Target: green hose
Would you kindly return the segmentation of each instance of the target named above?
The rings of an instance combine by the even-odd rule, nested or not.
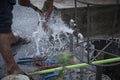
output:
[[[39,74],[46,74],[52,72],[59,71],[65,69],[70,69],[77,68],[91,66],[89,64],[85,63],[80,63],[82,64],[78,64],[72,65],[64,66],[64,69],[63,67],[59,67],[51,69],[50,69],[39,71],[27,73],[28,76],[31,76]],[[113,62],[117,62],[120,61],[120,57],[115,58],[108,59],[102,60],[94,61],[91,63],[95,65],[100,64],[104,64]]]

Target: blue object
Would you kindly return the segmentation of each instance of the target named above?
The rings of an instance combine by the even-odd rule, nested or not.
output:
[[[17,62],[18,64],[30,62],[33,62],[33,60],[29,59],[27,60],[18,60]]]
[[[17,62],[19,64],[30,62],[33,62],[33,58],[28,58],[30,57],[26,58],[19,58]]]
[[[32,60],[34,58],[30,58],[29,57],[25,58],[19,58],[19,60],[23,60],[30,59]]]
[[[53,77],[57,77],[58,76],[60,72],[58,72],[60,71],[49,74],[45,76],[44,77],[45,80],[48,80]]]
[[[56,64],[56,62],[52,60],[46,60],[44,63],[45,66],[49,66],[55,64]]]

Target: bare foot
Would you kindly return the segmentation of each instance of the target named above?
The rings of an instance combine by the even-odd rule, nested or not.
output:
[[[14,74],[24,74],[24,73],[16,64],[12,64],[12,65],[7,66],[6,71],[7,71],[7,75]]]

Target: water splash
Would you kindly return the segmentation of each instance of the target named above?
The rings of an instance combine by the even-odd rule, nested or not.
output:
[[[48,32],[45,32],[42,27],[45,20],[37,13],[38,15],[38,24],[37,29],[33,34],[34,39],[36,44],[36,50],[37,50],[35,54],[33,55],[39,57],[46,56],[50,59],[54,59],[57,55],[66,50],[68,50],[67,48],[69,47],[70,41],[70,34],[72,34],[73,36],[74,31],[72,28],[68,28],[70,27],[66,25],[62,20],[60,16],[55,14],[56,13],[52,13],[50,20],[46,23],[48,26]],[[76,52],[74,50],[74,54],[75,52],[80,58],[81,59],[85,59],[82,57],[87,56],[84,54],[88,54],[87,53],[86,49],[79,46],[75,48]],[[84,42],[84,36],[80,33],[78,33],[79,42],[77,43],[81,43]],[[73,40],[73,44],[74,46],[77,41],[75,38],[75,36],[72,37],[74,38]],[[86,41],[85,43],[82,44],[85,48],[87,45]],[[52,40],[49,38],[52,37]],[[68,73],[67,75],[69,75]],[[75,80],[77,80],[76,78]],[[78,62],[79,64],[79,61]]]
[[[74,30],[65,24],[59,15],[58,15],[53,12],[49,20],[46,24],[47,26],[48,24],[48,32],[45,32],[42,27],[45,20],[37,13],[38,15],[39,21],[38,19],[39,25],[38,23],[37,29],[33,34],[34,39],[36,44],[36,50],[37,50],[35,54],[33,55],[41,57],[44,56],[46,56],[50,58],[53,58],[60,53],[69,48],[70,44],[70,34],[74,35],[73,34]],[[79,42],[78,43],[84,42],[84,38],[82,34],[80,33],[78,33]],[[84,53],[87,54],[87,52],[84,48],[82,51],[82,48],[78,47],[80,48],[76,48],[76,49],[80,49],[80,52],[84,54]],[[73,46],[77,41],[77,39],[76,41],[75,36],[72,37],[74,37],[73,42]],[[85,47],[87,44],[88,43],[84,43],[83,46]],[[79,53],[77,54],[80,56],[82,56]],[[51,38],[52,36],[52,40]]]
[[[61,49],[64,45],[64,44],[61,39],[61,35],[64,35],[67,39],[69,42],[69,37],[68,32],[69,34],[73,34],[73,32],[74,30],[68,27],[63,21],[60,16],[56,15],[55,17],[54,14],[52,14],[54,17],[51,17],[48,23],[49,25],[49,27],[52,32],[51,36],[53,37],[54,41],[58,40],[60,44],[59,48],[60,47]]]
[[[44,40],[41,39],[46,38],[47,38],[47,35],[42,28],[42,27],[44,20],[45,19],[42,19],[40,15],[37,13],[38,15],[38,24],[37,29],[34,33],[33,31],[33,37],[35,41],[36,45],[37,51],[35,54],[35,56],[42,57],[40,56],[44,56],[43,55],[40,50],[39,47],[40,49],[39,42]]]
[[[57,15],[53,12],[50,19],[47,24],[48,26],[49,24],[48,28],[49,30],[46,34],[46,31],[45,33],[42,27],[44,22],[44,20],[37,12],[38,16],[39,19],[38,20],[39,22],[37,28],[37,30],[33,33],[33,37],[35,41],[37,49],[37,53],[36,51],[35,56],[42,56],[47,54],[45,53],[49,53],[50,56],[51,54],[51,53],[56,55],[59,51],[57,51],[62,49],[60,48],[63,48],[65,46],[67,42],[64,40],[64,42],[61,36],[61,35],[65,35],[64,36],[67,40],[68,41],[69,41],[69,37],[68,33],[71,34],[72,34],[74,30],[73,30],[66,25],[65,25],[60,16]],[[51,37],[52,35],[54,44],[49,41],[49,37]],[[43,53],[43,54],[41,53],[42,51]],[[52,49],[52,53],[51,51]]]

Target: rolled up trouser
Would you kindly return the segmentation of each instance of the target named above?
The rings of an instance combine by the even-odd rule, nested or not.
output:
[[[10,3],[9,0],[0,0],[0,33],[7,33],[11,32],[11,27],[13,15],[12,14],[13,4]]]

